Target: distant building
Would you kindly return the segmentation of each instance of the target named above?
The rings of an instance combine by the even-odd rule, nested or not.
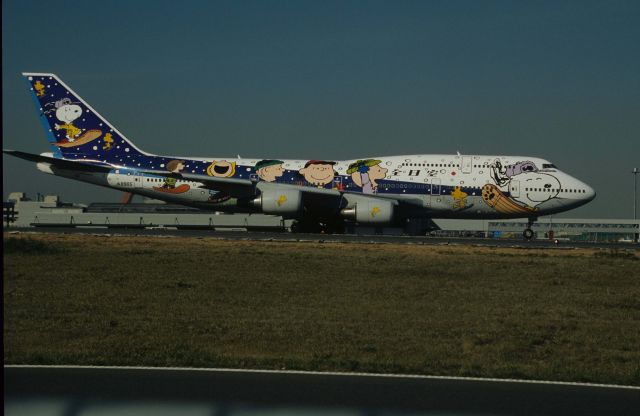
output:
[[[62,202],[57,195],[38,195],[36,202],[31,200],[22,191],[9,194],[8,201],[4,203],[3,215],[5,227],[33,227],[56,226],[126,228],[226,229],[241,230],[290,230],[292,222],[273,215],[255,214],[228,214],[206,211],[181,205],[166,204],[158,200],[144,199],[142,203],[94,203],[87,205]],[[577,219],[542,217],[531,226],[536,238],[580,241],[637,242],[640,231],[640,220],[622,219]],[[429,222],[435,230],[427,234],[433,236],[521,239],[527,220],[458,220],[436,219]],[[349,231],[364,234],[382,233],[387,234],[401,234],[404,230],[397,228],[348,227]]]

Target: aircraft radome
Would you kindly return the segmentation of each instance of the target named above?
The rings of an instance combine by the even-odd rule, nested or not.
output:
[[[3,152],[37,163],[39,171],[166,201],[214,211],[237,212],[260,212],[297,220],[295,228],[300,231],[342,232],[347,221],[374,226],[396,225],[424,234],[431,218],[488,219],[527,218],[529,225],[523,233],[526,239],[533,236],[530,226],[538,217],[570,210],[591,201],[595,196],[594,190],[583,182],[563,172],[548,160],[525,156],[438,154],[421,154],[394,156],[367,156],[353,160],[272,159],[229,157],[181,157],[150,154],[137,147],[54,74],[25,73],[51,148],[50,152],[37,155],[8,149]]]

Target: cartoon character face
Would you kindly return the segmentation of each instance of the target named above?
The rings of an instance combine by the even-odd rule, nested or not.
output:
[[[279,160],[260,160],[255,166],[256,172],[260,179],[268,182],[272,182],[284,175],[283,161]]]
[[[65,137],[68,142],[74,142],[82,132],[82,129],[73,125],[73,121],[82,116],[82,109],[79,105],[75,104],[68,98],[63,98],[63,99],[53,102],[45,104],[45,107],[55,107],[47,109],[44,113],[49,114],[55,110],[56,118],[63,123],[62,125],[54,124],[55,130],[65,130],[66,134]],[[83,144],[96,138],[103,133],[99,130],[88,130],[91,132],[91,137],[84,138]],[[96,136],[94,133],[100,133]]]
[[[524,161],[509,165],[503,166],[500,160],[496,159],[494,163],[491,166],[491,176],[496,184],[499,186],[505,186],[514,176],[531,172],[535,172],[539,171],[534,162],[529,161]]]
[[[169,172],[178,173],[182,171],[185,167],[184,162],[183,160],[171,160],[166,164],[166,168]]]
[[[356,185],[362,188],[362,192],[369,194],[376,193],[378,185],[376,181],[379,180],[384,179],[388,170],[380,165],[381,160],[367,159],[365,160],[359,160],[349,165],[346,173],[350,174],[353,181]]]
[[[336,174],[337,174],[333,166],[337,162],[321,161],[311,160],[306,163],[304,168],[300,169],[299,173],[304,176],[307,182],[317,186],[323,186],[332,182]]]
[[[219,161],[214,161],[209,165],[207,169],[207,173],[209,176],[220,177],[230,177],[234,175],[236,170],[236,162],[229,162],[225,160],[221,160]]]
[[[535,207],[546,201],[557,197],[561,186],[559,180],[554,176],[549,174],[537,172],[532,172],[528,173],[524,173],[518,176],[521,183],[520,196],[512,198],[515,200],[525,204],[530,207]]]
[[[57,119],[66,124],[72,123],[72,122],[80,117],[82,113],[82,109],[79,105],[73,104],[63,104],[57,108],[55,113]]]
[[[379,165],[371,166],[368,172],[369,176],[369,178],[372,182],[372,183],[376,181],[376,180],[380,180],[385,178],[388,171],[388,169],[383,167],[378,164]]]
[[[168,177],[164,179],[164,187],[169,188],[175,188],[176,182],[177,184],[177,180],[176,178],[172,178]]]
[[[536,166],[533,162],[529,161],[522,162],[518,162],[512,165],[507,165],[505,173],[506,177],[512,177],[523,173],[532,172],[537,172],[538,170]]]

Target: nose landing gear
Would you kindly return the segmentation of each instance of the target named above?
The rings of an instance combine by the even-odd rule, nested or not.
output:
[[[525,240],[531,240],[534,236],[534,232],[531,228],[533,224],[537,219],[538,218],[529,218],[528,221],[527,228],[523,231],[522,235]]]

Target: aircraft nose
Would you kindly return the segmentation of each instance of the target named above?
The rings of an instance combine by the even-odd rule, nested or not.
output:
[[[596,196],[596,192],[593,188],[588,185],[585,184],[585,194],[584,196],[587,201],[589,201],[593,200]]]

